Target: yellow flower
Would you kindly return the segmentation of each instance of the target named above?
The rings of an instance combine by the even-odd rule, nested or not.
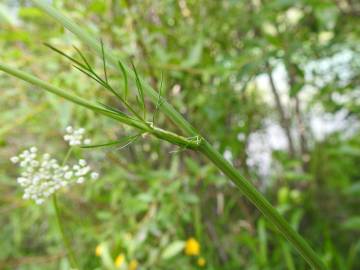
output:
[[[128,269],[131,270],[136,270],[138,266],[138,261],[134,259],[132,261],[131,259]]]
[[[194,238],[190,238],[186,241],[185,250],[185,254],[189,256],[196,256],[200,254],[200,246],[199,242],[195,239]]]
[[[198,258],[197,262],[198,266],[203,267],[205,266],[206,262],[206,261],[203,257],[199,257],[201,258]]]
[[[101,254],[102,254],[104,249],[102,245],[100,244],[96,246],[95,252],[96,256],[101,256]]]
[[[116,268],[120,268],[124,262],[125,260],[125,255],[121,253],[121,254],[118,255],[115,260],[115,264]]]

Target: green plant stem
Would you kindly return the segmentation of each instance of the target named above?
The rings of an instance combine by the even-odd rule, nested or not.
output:
[[[64,166],[69,158],[73,150],[73,147],[70,147],[65,156],[62,162],[62,166]]]
[[[314,269],[326,269],[324,264],[310,246],[306,242],[286,221],[277,211],[265,198],[262,194],[257,191],[253,185],[249,182],[232,167],[206,140],[202,140],[198,150],[203,154],[218,168],[234,182],[241,191],[264,215],[270,222],[278,228],[280,233],[286,238]],[[117,67],[119,59],[107,48],[103,49],[99,41],[93,37],[76,24],[62,14],[46,2],[42,0],[30,0],[46,13],[51,16],[72,32],[85,44],[97,52],[101,56],[104,49],[104,57],[112,66]],[[180,128],[184,131],[187,136],[197,136],[199,135],[195,128],[178,112],[164,99],[160,96],[160,110],[167,116]],[[151,99],[154,104],[157,104],[159,97],[158,93],[147,83],[144,80],[140,79],[145,94]],[[128,66],[124,65],[124,68],[129,77],[134,80],[135,76],[132,71]],[[90,104],[75,102],[86,107]]]
[[[76,259],[75,254],[72,248],[69,240],[65,232],[65,230],[61,219],[61,215],[60,210],[58,205],[57,200],[56,194],[53,194],[52,197],[52,201],[54,209],[55,209],[56,217],[58,225],[65,248],[67,252],[67,254],[71,267],[75,269],[80,269],[79,267]]]
[[[315,269],[326,269],[322,262],[312,248],[307,243],[289,224],[267,200],[263,195],[254,188],[252,184],[248,181],[227,161],[205,140],[200,146],[199,151],[203,153],[209,159],[226,175],[230,178],[233,182],[242,192],[262,213],[272,224],[276,226],[279,231],[298,251],[311,266]]]
[[[59,206],[58,206],[56,194],[54,193],[52,196],[52,203],[55,210],[57,222],[65,248],[66,249],[68,258],[71,266],[75,269],[80,269],[76,259],[75,253],[73,250],[69,240],[65,232],[64,226],[62,222],[60,210]],[[65,156],[63,160],[62,165],[63,166],[65,165],[73,150],[73,147],[70,147]]]

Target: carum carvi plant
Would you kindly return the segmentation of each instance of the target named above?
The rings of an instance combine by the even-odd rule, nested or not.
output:
[[[29,74],[4,64],[0,64],[0,70],[12,75],[93,111],[132,127],[136,130],[135,134],[114,142],[99,144],[103,146],[115,144],[125,145],[135,140],[142,135],[147,134],[204,155],[239,188],[242,193],[248,198],[267,219],[272,224],[277,228],[279,233],[287,239],[313,269],[326,269],[324,263],[308,244],[289,224],[256,188],[235,169],[192,125],[161,96],[161,91],[156,91],[137,74],[135,67],[129,67],[123,60],[118,58],[96,38],[85,31],[78,25],[43,0],[31,0],[35,5],[52,17],[73,33],[87,46],[99,55],[103,59],[104,73],[102,77],[91,67],[81,51],[78,51],[82,61],[72,58],[55,48],[52,48],[66,57],[74,63],[75,67],[112,93],[121,103],[126,112],[107,105],[89,101],[43,81]],[[149,121],[145,104],[145,97],[150,99],[156,107],[154,115],[159,111],[169,118],[183,133],[179,134],[158,127],[154,124],[155,116]],[[119,75],[123,77],[124,85],[123,91],[119,91],[110,85],[107,76],[107,66],[113,68]],[[130,80],[135,82],[137,89],[136,105],[128,101],[128,84]]]

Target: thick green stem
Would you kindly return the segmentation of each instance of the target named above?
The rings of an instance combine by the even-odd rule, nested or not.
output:
[[[254,188],[252,184],[248,181],[227,161],[205,140],[200,146],[199,151],[201,152],[219,168],[224,174],[228,176],[241,191],[262,213],[272,224],[276,226],[279,231],[298,251],[309,264],[315,269],[326,269],[322,261],[318,257],[311,247],[307,243],[289,224],[267,200],[263,195]]]
[[[173,144],[175,144],[184,148],[192,149],[196,150],[195,149],[199,148],[200,145],[203,140],[204,139],[199,136],[189,137],[188,138],[184,137],[172,132],[156,127],[152,127],[152,131],[150,133],[156,137],[160,139],[165,140]]]
[[[75,269],[80,269],[77,262],[74,251],[73,250],[69,240],[66,234],[64,227],[62,223],[60,211],[57,201],[56,194],[53,194],[52,196],[52,200],[53,206],[55,210],[57,222],[65,248],[67,252],[67,254],[71,267]]]

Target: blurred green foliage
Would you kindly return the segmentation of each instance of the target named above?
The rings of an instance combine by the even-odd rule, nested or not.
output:
[[[360,269],[360,128],[360,46],[360,5],[354,0],[299,0],[206,1],[184,0],[135,1],[125,0],[89,0],[81,1],[53,0],[53,4],[90,31],[98,35],[121,55],[133,59],[140,73],[155,87],[160,84],[161,72],[164,76],[163,95],[230,159],[237,168],[253,182],[317,251],[330,269]],[[127,264],[136,259],[139,269],[306,269],[306,264],[260,215],[219,172],[194,153],[177,149],[169,144],[148,138],[143,138],[125,149],[82,150],[101,172],[101,179],[94,184],[75,188],[59,196],[65,224],[83,269],[111,269],[118,254],[124,254]],[[63,156],[66,146],[61,140],[63,130],[69,124],[86,128],[94,141],[102,142],[128,134],[128,130],[110,121],[0,73],[0,192],[0,269],[69,269],[57,228],[51,205],[37,206],[21,199],[21,191],[16,182],[17,172],[8,159],[23,148],[34,145],[59,157]],[[24,0],[3,0],[0,4],[0,35],[1,61],[31,72],[44,79],[89,99],[99,99],[112,104],[111,96],[43,45],[46,41],[73,55],[72,44],[87,51],[71,34]],[[183,250],[186,240],[192,237],[199,241],[206,266],[199,266],[196,258],[186,256]],[[271,163],[264,172],[264,161],[254,162],[254,154],[261,157],[271,156]],[[173,126],[159,114],[158,124],[171,130]],[[281,128],[281,135],[271,136],[267,131],[273,126]],[[288,142],[286,147],[272,147],[273,140]],[[101,69],[101,61],[89,53],[92,63]],[[105,247],[100,257],[95,255],[95,249],[99,244]],[[253,145],[271,145],[256,152],[251,151]]]

